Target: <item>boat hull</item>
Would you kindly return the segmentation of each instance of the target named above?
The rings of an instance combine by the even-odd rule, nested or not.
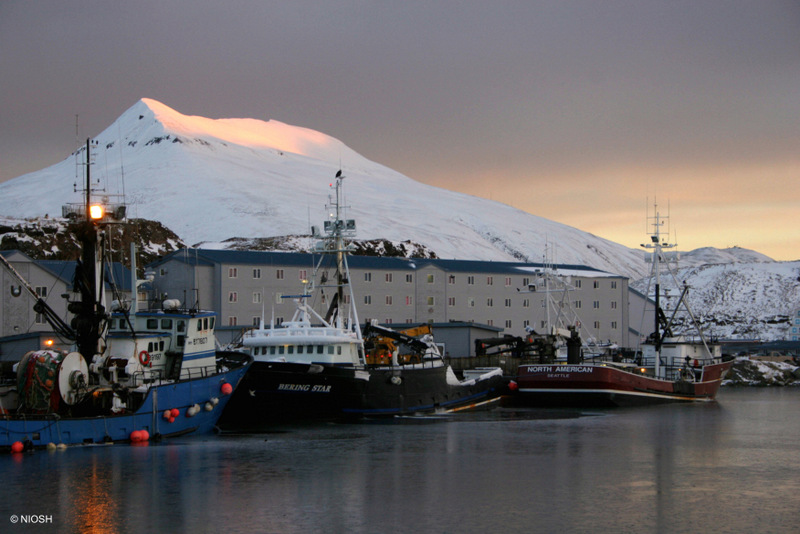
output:
[[[404,368],[376,368],[367,370],[310,364],[256,361],[229,403],[218,425],[224,430],[240,430],[255,429],[276,423],[320,419],[334,420],[367,416],[387,416],[437,412],[470,407],[500,396],[507,391],[508,380],[498,375],[457,385],[447,380],[447,366]]]
[[[222,392],[223,384],[230,384],[234,393],[250,364],[250,359],[238,354],[238,358],[227,358],[228,369],[210,376],[178,381],[151,387],[136,412],[102,416],[71,417],[54,414],[31,415],[11,414],[0,415],[0,450],[6,450],[16,442],[21,442],[28,448],[41,448],[49,444],[84,445],[131,441],[131,432],[146,430],[152,440],[191,434],[206,434],[212,432],[232,395]],[[171,422],[163,417],[164,411],[177,409],[180,414]],[[188,409],[195,405],[201,406],[199,411],[190,416]]]
[[[723,379],[733,363],[729,361],[704,366],[693,381],[681,380],[672,381],[657,379],[637,371],[627,370],[603,364],[553,365],[519,365],[516,381],[519,388],[514,398],[515,403],[528,405],[551,406],[621,406],[678,402],[705,402],[714,400]]]

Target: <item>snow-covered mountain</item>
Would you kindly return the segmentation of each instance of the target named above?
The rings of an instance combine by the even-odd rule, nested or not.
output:
[[[333,177],[340,167],[346,176],[345,189],[348,217],[357,220],[359,239],[411,240],[428,248],[442,258],[542,262],[547,247],[550,262],[587,265],[636,278],[646,271],[640,252],[571,227],[533,215],[501,203],[426,185],[364,158],[338,140],[318,132],[277,122],[248,119],[213,119],[183,115],[155,100],[141,99],[99,135],[92,175],[100,178],[110,193],[124,190],[131,216],[160,221],[189,243],[216,242],[233,237],[252,238],[308,233],[310,225],[321,225]],[[83,176],[83,148],[57,165],[0,184],[0,215],[28,217],[59,214],[64,201],[78,201],[72,185]]]
[[[156,101],[143,98],[98,136],[92,174],[109,193],[124,193],[131,217],[160,221],[187,243],[203,243],[202,247],[266,247],[297,250],[308,246],[310,225],[321,225],[333,175],[341,168],[344,172],[348,217],[357,219],[359,240],[386,240],[376,245],[446,258],[541,262],[545,257],[554,263],[586,265],[631,277],[632,286],[644,292],[647,282],[634,282],[648,273],[643,250],[631,249],[579,230],[519,210],[497,202],[424,185],[357,154],[341,142],[322,133],[278,122],[249,119],[212,119],[184,115]],[[678,281],[686,280],[694,289],[689,293],[691,306],[717,336],[787,338],[791,316],[800,306],[800,262],[775,262],[760,253],[740,248],[720,249],[704,248],[682,253]],[[22,222],[12,219],[60,216],[63,203],[81,201],[72,184],[83,184],[83,147],[60,163],[0,184],[0,232],[3,236],[2,248],[13,248],[27,241],[32,250],[60,248],[64,245],[39,238],[50,232],[42,220]],[[178,245],[177,238],[164,238],[154,252]],[[282,239],[257,239],[290,236]]]

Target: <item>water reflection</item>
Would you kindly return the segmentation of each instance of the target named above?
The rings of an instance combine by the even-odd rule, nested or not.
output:
[[[366,532],[436,532],[629,531],[676,532],[753,530],[791,533],[799,520],[800,470],[796,465],[800,426],[793,414],[800,392],[787,395],[767,392],[725,393],[719,404],[670,406],[602,411],[510,409],[451,417],[415,418],[347,425],[324,424],[280,428],[273,433],[182,440],[141,448],[124,446],[83,448],[0,460],[5,500],[0,506],[0,525],[13,513],[52,514],[58,531],[91,532]]]

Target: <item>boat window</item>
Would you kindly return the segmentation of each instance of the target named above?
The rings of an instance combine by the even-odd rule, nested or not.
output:
[[[342,354],[342,349],[341,345],[338,345],[337,348],[337,354],[340,355]]]
[[[285,347],[283,346],[279,346],[278,349],[278,354],[282,355],[283,353],[284,355]]]
[[[318,345],[317,348],[317,352],[318,354],[322,354],[324,349],[323,345]]]
[[[270,354],[274,355],[275,353],[275,347],[273,346],[271,347],[270,348]]]
[[[148,330],[154,330],[158,329],[158,320],[156,319],[148,319],[146,325]]]
[[[197,329],[198,331],[202,330],[202,319],[198,319],[197,324]]]
[[[331,345],[330,345],[326,348],[328,348],[328,354],[333,354],[334,352],[334,347]]]
[[[294,352],[294,346],[291,345],[287,347],[287,353],[289,354],[293,354]]]
[[[177,331],[180,332],[184,332],[186,327],[186,325],[185,321],[178,321],[177,326]]]
[[[185,336],[181,335],[177,336],[177,346],[179,347],[183,347],[185,343]]]
[[[149,342],[148,345],[148,352],[154,352],[154,347],[152,342]]]
[[[204,330],[208,330],[208,318],[204,318],[203,321]]]
[[[210,320],[210,328],[213,329],[214,329],[215,323],[215,317],[211,317]]]
[[[114,329],[116,321],[113,319],[112,318],[109,322],[109,329]]]
[[[304,346],[300,345],[299,347],[298,345],[298,354],[303,354],[304,352]]]
[[[314,349],[315,348],[311,345],[307,346],[306,352],[309,354],[312,354]]]
[[[164,349],[164,342],[163,340],[159,342],[159,351],[163,351]]]
[[[170,319],[162,319],[161,322],[161,328],[164,329],[172,329],[172,320]]]

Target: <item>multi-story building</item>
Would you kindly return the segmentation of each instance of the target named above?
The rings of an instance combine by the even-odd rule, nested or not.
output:
[[[360,323],[372,320],[387,324],[464,322],[483,324],[501,329],[503,334],[525,336],[527,326],[542,334],[549,324],[554,324],[559,313],[566,314],[568,324],[580,324],[582,337],[617,343],[625,347],[635,346],[639,333],[630,329],[630,299],[641,299],[629,291],[627,278],[583,266],[567,265],[550,266],[527,263],[350,256],[348,260]],[[195,303],[219,312],[222,325],[243,328],[256,324],[263,317],[266,322],[288,320],[295,309],[291,297],[304,291],[303,281],[312,276],[320,255],[282,252],[201,250],[176,251],[148,267],[155,275],[153,284],[161,298],[178,298],[189,304]],[[322,287],[323,297],[311,304],[318,310],[324,310],[332,295]],[[548,273],[557,275],[548,285],[543,282]]]

